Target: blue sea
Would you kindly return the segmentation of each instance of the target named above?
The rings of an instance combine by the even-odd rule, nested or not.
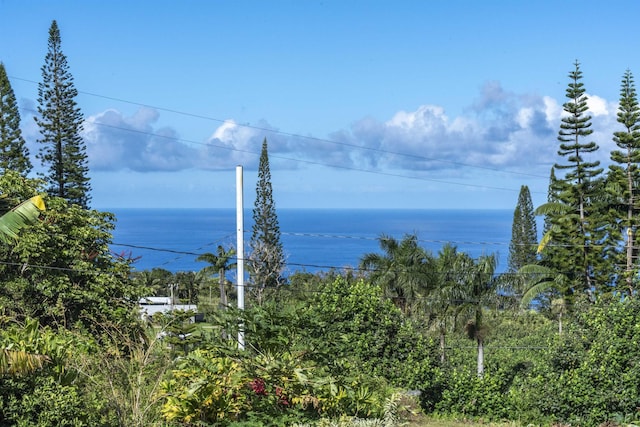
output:
[[[287,274],[299,271],[314,272],[357,266],[363,255],[372,252],[382,253],[379,247],[379,237],[384,234],[400,239],[407,234],[416,234],[422,247],[436,255],[443,245],[448,242],[474,257],[495,253],[499,258],[498,272],[506,271],[513,213],[508,210],[414,210],[392,209],[279,209],[277,213],[287,265]],[[133,265],[137,271],[161,268],[174,272],[183,271],[198,271],[208,264],[195,261],[197,255],[208,252],[216,253],[218,244],[227,248],[236,246],[236,214],[234,209],[105,209],[116,214],[117,222],[111,249],[118,254],[123,252],[139,258]],[[244,212],[244,239],[246,245],[251,237],[252,217],[251,209]]]

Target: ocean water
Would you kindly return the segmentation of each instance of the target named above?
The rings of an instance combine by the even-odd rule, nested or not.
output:
[[[499,257],[498,272],[506,271],[513,213],[508,210],[414,210],[392,209],[278,209],[278,216],[288,273],[298,271],[317,272],[333,268],[356,267],[364,254],[372,252],[381,253],[378,238],[384,234],[400,239],[407,234],[417,234],[421,246],[435,254],[448,242],[474,257],[494,253]],[[162,268],[171,271],[197,271],[208,264],[194,261],[198,255],[207,252],[216,253],[218,244],[228,248],[236,245],[236,214],[234,209],[105,209],[116,214],[117,222],[111,249],[118,253],[125,252],[139,258],[134,265],[136,270]],[[245,245],[250,240],[252,223],[251,210],[247,209],[244,214]]]

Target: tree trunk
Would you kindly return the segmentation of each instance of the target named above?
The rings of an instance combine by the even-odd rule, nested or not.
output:
[[[441,364],[445,365],[443,364],[446,362],[445,347],[445,335],[444,331],[440,331],[440,348],[441,352],[440,359]]]
[[[219,277],[220,299],[220,305],[222,310],[226,310],[228,305],[226,292],[225,287],[225,269],[221,268],[219,271]],[[221,334],[222,339],[225,340],[227,339],[227,334],[225,329],[223,327]]]
[[[220,304],[222,308],[222,309],[226,309],[228,304],[227,299],[225,287],[225,270],[226,269],[222,268],[219,271],[219,277],[220,299]]]
[[[562,335],[563,331],[562,320],[563,313],[562,312],[558,314],[559,328],[559,335]]]
[[[627,239],[626,280],[627,286],[629,290],[629,296],[632,297],[634,293],[633,277],[632,273],[634,268],[633,257],[635,241],[635,228],[633,224],[634,210],[635,203],[634,184],[633,177],[631,173],[632,167],[629,163],[627,166],[627,176],[629,199],[627,211],[628,228],[627,229]],[[632,153],[627,153],[630,158]]]
[[[483,338],[479,337],[477,340],[478,347],[477,348],[477,373],[478,377],[482,377],[484,372],[484,353]]]

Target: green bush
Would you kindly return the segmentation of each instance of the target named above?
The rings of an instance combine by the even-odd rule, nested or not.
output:
[[[637,414],[640,406],[640,367],[637,362],[640,358],[640,303],[636,300],[621,300],[613,298],[602,298],[595,303],[582,306],[576,312],[574,320],[564,335],[551,344],[548,356],[549,364],[545,370],[540,370],[529,378],[522,391],[519,403],[523,417],[539,414],[542,419],[550,419],[557,422],[594,426],[630,414]]]
[[[37,427],[101,427],[117,426],[109,409],[100,398],[86,389],[84,384],[63,385],[56,381],[53,377],[45,375],[32,375],[25,378],[7,377],[0,380],[0,386],[2,390],[1,420],[1,425],[7,425]]]
[[[165,398],[162,410],[165,420],[186,424],[198,422],[214,423],[221,426],[245,423],[260,425],[288,425],[295,420],[312,420],[324,417],[355,416],[363,418],[383,416],[385,403],[393,391],[383,379],[358,375],[339,377],[331,376],[326,369],[316,367],[311,363],[295,357],[289,353],[251,355],[246,353],[239,357],[223,356],[211,350],[195,350],[179,361],[170,378],[163,383],[162,387]]]
[[[454,370],[449,376],[447,387],[442,393],[441,399],[435,406],[435,412],[446,413],[468,417],[478,417],[488,420],[498,420],[508,418],[510,414],[506,413],[505,400],[505,384],[504,379],[498,375],[488,374],[480,377],[473,373]]]

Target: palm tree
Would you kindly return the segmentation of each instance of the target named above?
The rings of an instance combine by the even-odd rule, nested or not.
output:
[[[227,296],[225,288],[226,277],[225,276],[226,271],[235,266],[237,264],[230,262],[237,252],[232,248],[227,251],[220,244],[217,248],[217,254],[209,253],[202,254],[196,258],[196,261],[201,261],[209,263],[210,265],[203,268],[201,271],[206,274],[213,276],[218,275],[219,280],[220,300],[220,305],[224,310],[228,305]]]
[[[391,236],[383,235],[379,238],[380,246],[385,254],[371,253],[365,254],[360,261],[360,268],[370,272],[370,278],[372,282],[381,286],[386,296],[391,298],[398,307],[406,314],[411,313],[412,306],[432,285],[433,259],[425,250],[418,245],[417,235],[406,235],[400,242]]]
[[[460,265],[461,271],[463,275],[463,295],[464,303],[460,306],[460,310],[465,312],[468,316],[468,320],[466,324],[465,329],[469,338],[475,340],[477,344],[477,372],[478,376],[482,376],[484,372],[484,340],[488,329],[483,319],[483,311],[496,299],[497,295],[498,282],[494,275],[497,264],[497,260],[495,255],[481,255],[476,262],[469,256],[465,254]]]
[[[154,296],[159,296],[159,291],[160,289],[164,290],[165,288],[161,280],[153,271],[145,270],[143,271],[134,273],[133,280],[142,287],[146,289],[147,294]]]
[[[203,276],[191,271],[184,271],[178,272],[174,276],[178,297],[182,301],[186,300],[188,304],[194,304],[198,302],[198,290],[200,289]]]
[[[552,292],[558,297],[551,300],[550,312],[558,317],[558,328],[559,334],[562,334],[563,328],[563,316],[567,311],[568,301],[572,292],[571,284],[567,276],[552,269],[546,266],[534,264],[524,266],[518,271],[519,275],[524,278],[523,294],[520,300],[521,309],[529,306],[534,299],[547,292]]]
[[[418,308],[427,316],[432,327],[436,329],[439,335],[440,345],[440,363],[446,363],[446,335],[455,320],[457,309],[462,303],[463,294],[461,286],[463,282],[463,277],[466,254],[457,252],[457,247],[446,243],[439,252],[435,262],[435,270],[433,286],[426,297],[419,300]]]

